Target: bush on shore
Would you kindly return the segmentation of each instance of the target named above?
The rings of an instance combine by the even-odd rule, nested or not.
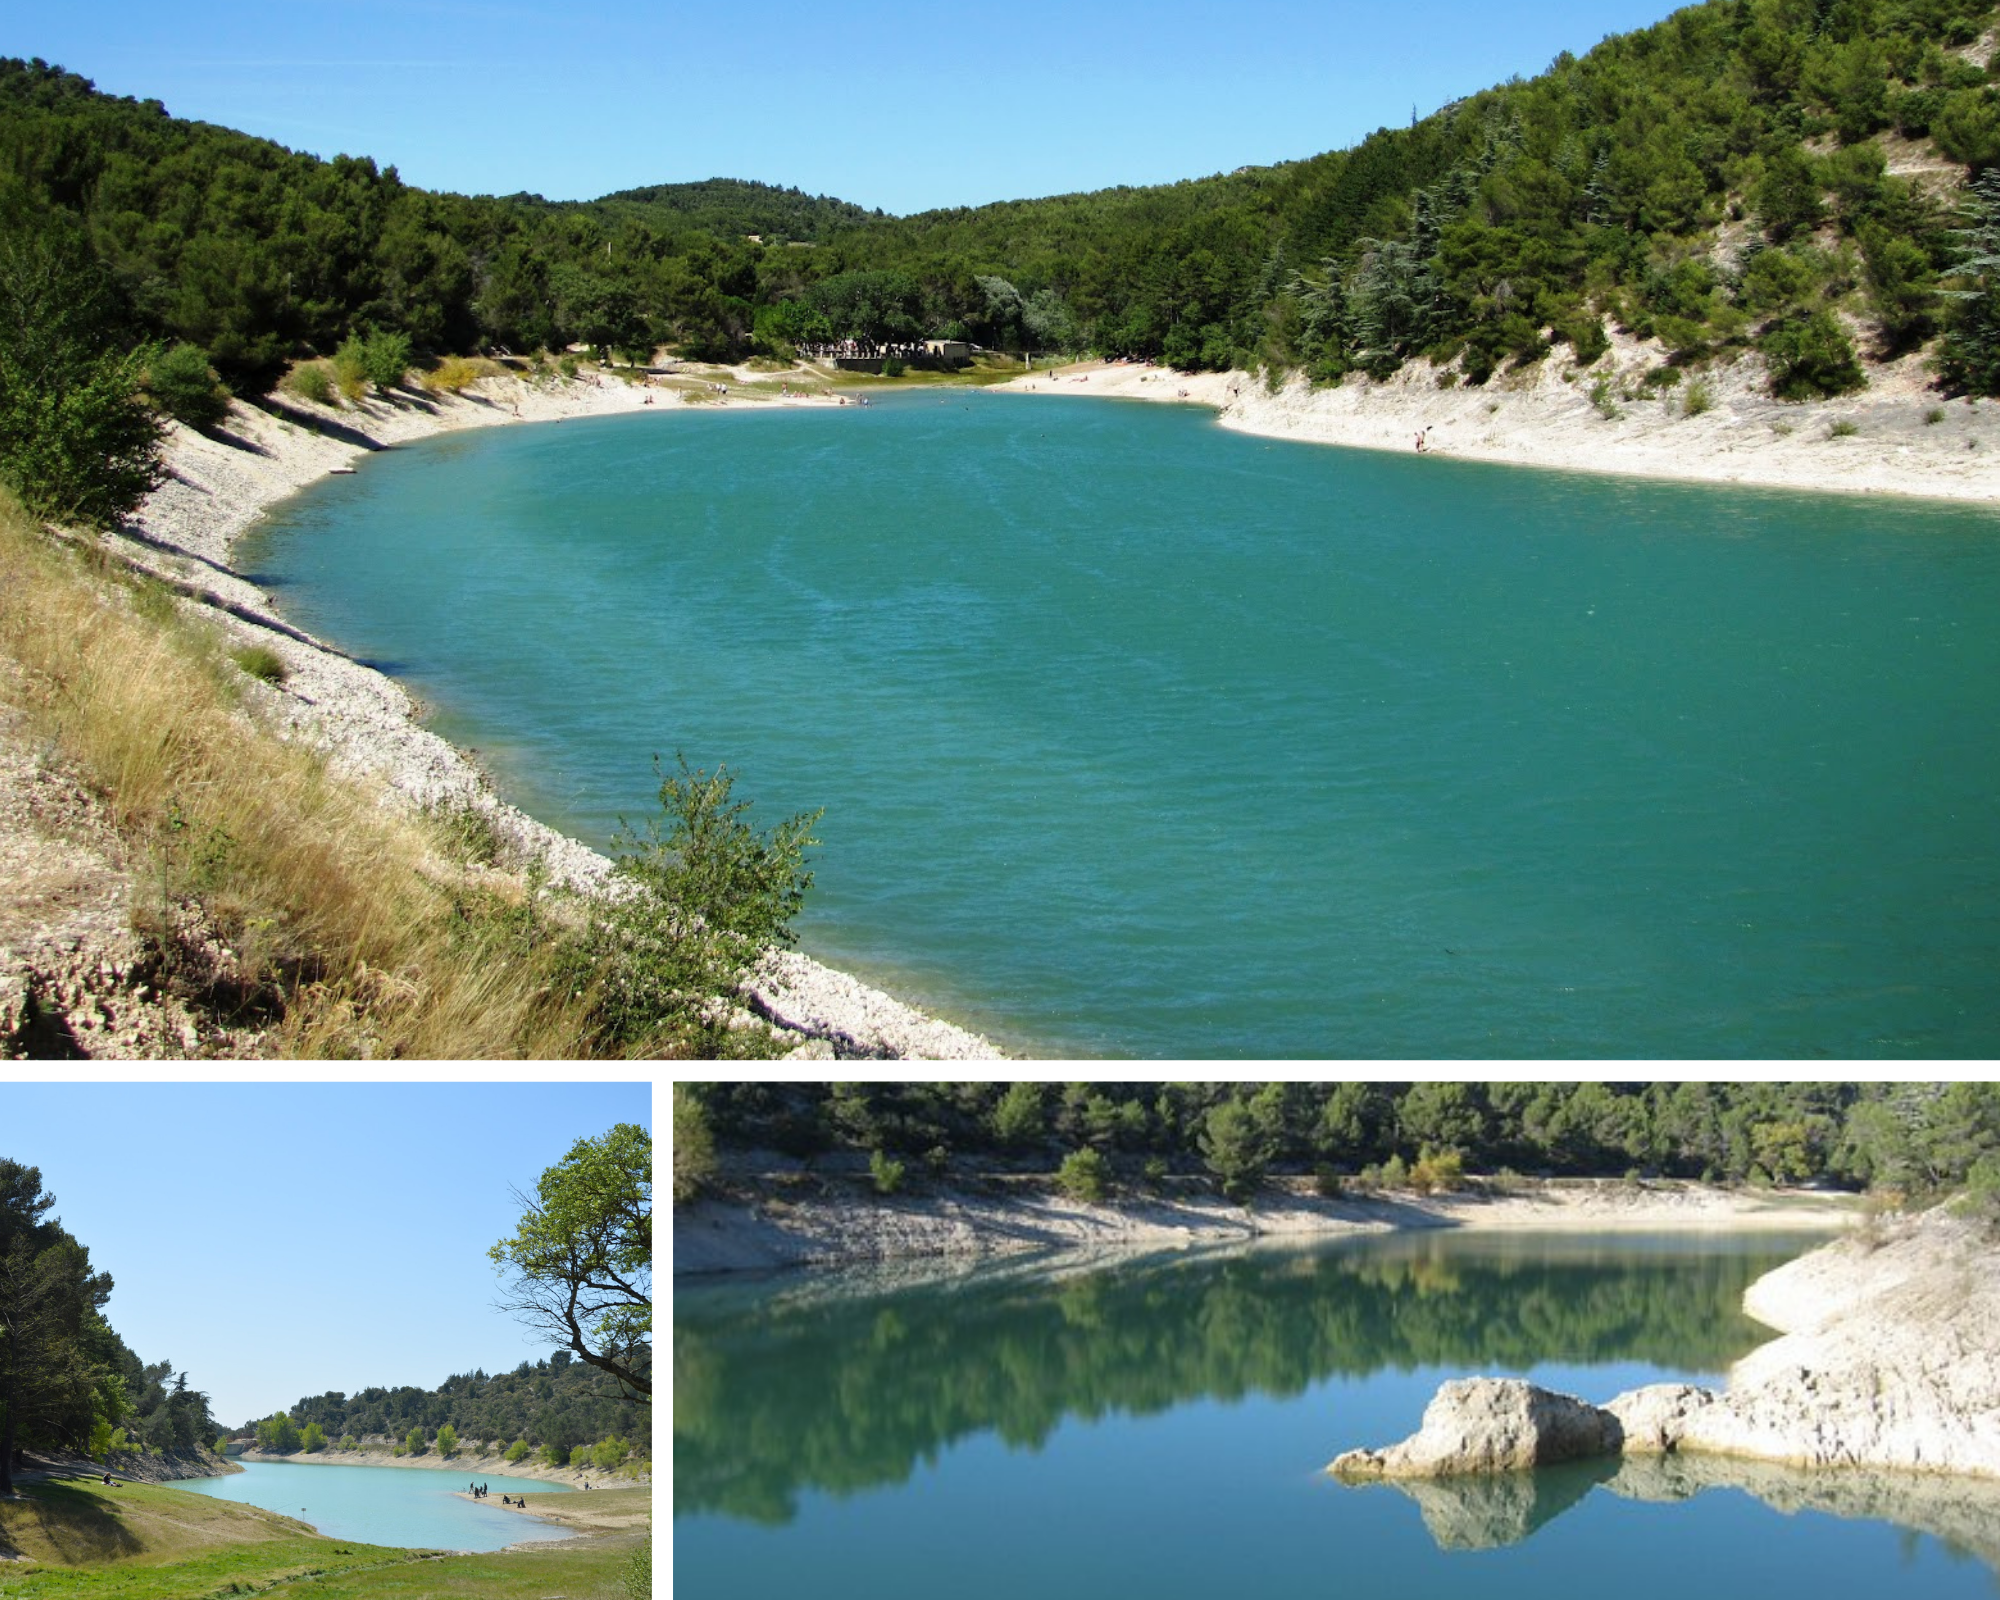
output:
[[[205,430],[220,423],[227,414],[232,396],[208,362],[206,354],[197,346],[183,341],[151,355],[144,372],[144,390],[158,409],[189,427]]]
[[[0,208],[0,479],[36,517],[103,528],[131,511],[162,477],[157,448],[163,424],[140,390],[150,353],[130,337],[129,318],[109,278],[74,223],[9,215]]]

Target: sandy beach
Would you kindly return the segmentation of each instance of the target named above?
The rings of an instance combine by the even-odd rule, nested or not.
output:
[[[237,403],[213,437],[173,424],[164,450],[170,474],[125,529],[104,541],[120,556],[209,608],[236,643],[263,645],[285,661],[283,685],[252,688],[278,727],[324,750],[337,770],[382,781],[388,801],[417,808],[442,802],[471,805],[490,816],[502,837],[524,854],[542,853],[554,879],[579,886],[599,882],[611,867],[603,855],[538,823],[499,798],[475,759],[422,726],[423,709],[399,683],[289,623],[274,600],[233,566],[236,542],[271,506],[333,473],[362,469],[373,452],[459,429],[644,411],[663,419],[700,395],[704,403],[727,403],[713,384],[762,376],[722,369],[678,386],[651,387],[588,371],[577,380],[488,378],[457,396],[402,389],[348,406],[319,406],[285,393],[272,397],[266,409]],[[754,1003],[810,1057],[960,1059],[1002,1056],[994,1043],[903,1004],[879,990],[796,952],[772,951],[749,987]],[[754,405],[835,405],[833,398],[760,396]]]
[[[1296,375],[1276,391],[1246,372],[1189,374],[1137,363],[1079,362],[994,385],[991,393],[1105,397],[1212,407],[1223,427],[1260,436],[1413,454],[1420,431],[1431,456],[1588,472],[1848,494],[1887,494],[1989,503],[2000,501],[2000,403],[1941,399],[1918,355],[1872,369],[1869,389],[1840,399],[1794,404],[1771,399],[1761,362],[1747,357],[1665,386],[1647,386],[1646,375],[1665,366],[1659,348],[1613,333],[1611,349],[1593,368],[1578,372],[1562,350],[1523,371],[1498,374],[1482,387],[1440,387],[1441,374],[1426,360],[1412,361],[1384,383],[1353,372],[1341,384],[1315,389]],[[1699,382],[1711,399],[1707,411],[1686,415],[1686,395]],[[1591,398],[1603,380],[1602,406]]]

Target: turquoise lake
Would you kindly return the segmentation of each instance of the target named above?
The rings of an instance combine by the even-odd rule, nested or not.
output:
[[[442,1470],[284,1462],[243,1462],[243,1473],[172,1483],[172,1488],[255,1506],[295,1517],[333,1538],[398,1547],[490,1551],[523,1541],[571,1538],[569,1528],[498,1507],[501,1493],[525,1495],[532,1509],[536,1498],[574,1491],[542,1480],[489,1476],[479,1479],[491,1488],[491,1505],[456,1497],[473,1479]]]
[[[526,810],[597,845],[654,806],[653,755],[735,770],[755,821],[825,807],[802,948],[1022,1052],[1150,1057],[1991,1057],[2000,1054],[2000,517],[1984,509],[1562,474],[1260,440],[1175,407],[933,391],[837,410],[691,410],[477,431],[383,453],[280,508],[241,556],[296,622],[402,677]]]
[[[845,1600],[1137,1595],[1169,1600],[1256,1594],[1532,1599],[1597,1591],[1635,1600],[1810,1595],[1826,1600],[1991,1598],[2000,1518],[1945,1510],[1984,1541],[1983,1560],[1940,1537],[1931,1479],[1741,1466],[1741,1481],[1695,1482],[1700,1463],[1592,1464],[1425,1487],[1422,1499],[1390,1486],[1342,1487],[1321,1470],[1338,1451],[1405,1437],[1442,1380],[1474,1373],[1519,1375],[1600,1401],[1646,1381],[1715,1378],[1767,1335],[1737,1310],[1744,1286],[1804,1243],[1691,1237],[1562,1239],[1426,1235],[1324,1246],[1154,1258],[1112,1266],[1001,1266],[926,1282],[826,1273],[674,1286],[674,1588],[684,1600],[798,1594]]]

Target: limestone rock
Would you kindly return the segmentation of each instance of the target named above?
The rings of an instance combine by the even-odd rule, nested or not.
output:
[[[1343,1479],[1442,1477],[1470,1473],[1506,1472],[1612,1454],[1622,1448],[1622,1428],[1611,1412],[1518,1379],[1472,1378],[1444,1383],[1426,1410],[1418,1434],[1383,1451],[1355,1450],[1336,1458],[1329,1470]]]
[[[1668,1453],[1678,1448],[1688,1429],[1690,1418],[1722,1403],[1720,1396],[1709,1390],[1686,1384],[1657,1384],[1629,1391],[1611,1400],[1604,1409],[1617,1418],[1623,1433],[1623,1449],[1628,1455]]]

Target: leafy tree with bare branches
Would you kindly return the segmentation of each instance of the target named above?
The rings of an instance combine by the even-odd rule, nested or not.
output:
[[[515,1191],[525,1211],[513,1236],[494,1245],[488,1253],[497,1268],[510,1276],[502,1306],[536,1331],[547,1333],[588,1363],[614,1376],[632,1396],[650,1400],[652,1140],[646,1128],[623,1122],[599,1138],[578,1140],[562,1161],[543,1172],[534,1199]]]

